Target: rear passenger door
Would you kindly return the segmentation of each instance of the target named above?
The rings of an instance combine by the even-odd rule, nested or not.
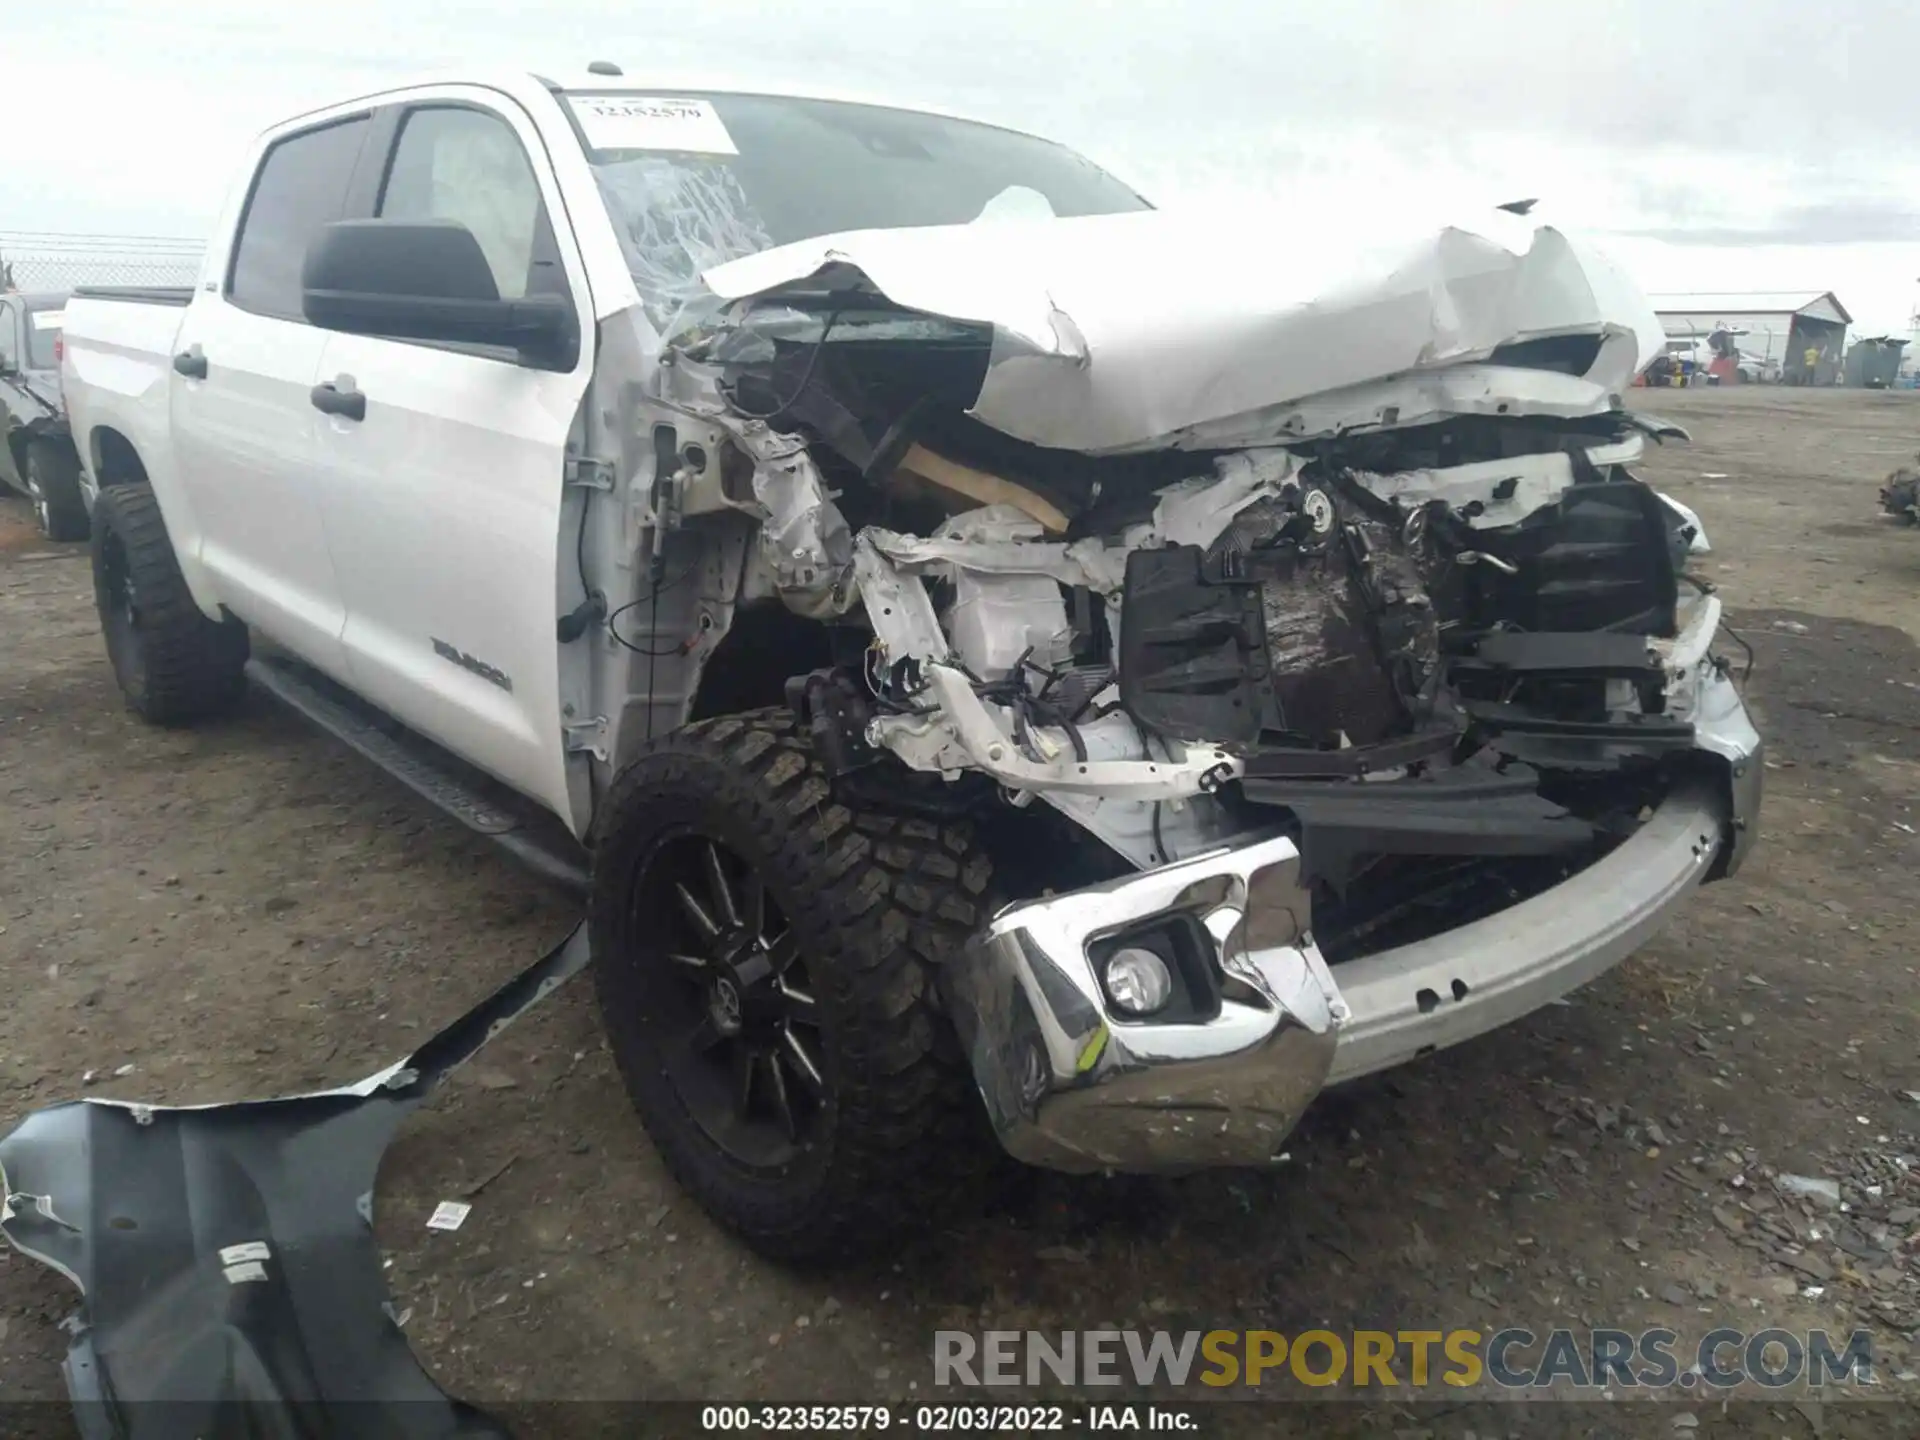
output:
[[[344,679],[343,605],[324,528],[317,473],[322,418],[309,402],[328,335],[305,323],[300,278],[308,243],[324,224],[343,217],[356,167],[373,128],[371,115],[359,112],[309,126],[272,139],[259,160],[239,217],[219,294],[197,293],[182,324],[171,382],[171,432],[180,475],[200,524],[200,561],[215,578],[221,601],[268,636],[320,667]]]
[[[364,416],[330,415],[322,420],[325,522],[346,602],[345,650],[357,691],[521,791],[569,814],[558,689],[558,543],[566,445],[591,373],[594,314],[581,263],[539,132],[513,101],[479,87],[440,87],[412,98],[399,112],[371,205],[378,218],[457,220],[475,235],[503,299],[556,294],[574,304],[582,344],[566,370],[538,368],[506,350],[333,333],[321,358],[321,379],[365,397]]]

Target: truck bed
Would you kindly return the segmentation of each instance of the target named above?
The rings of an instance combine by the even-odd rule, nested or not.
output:
[[[91,497],[102,479],[93,469],[104,453],[97,431],[117,433],[149,477],[163,483],[168,474],[169,399],[175,341],[187,312],[192,289],[104,288],[77,290],[68,301],[62,377],[71,431],[83,466],[83,488]]]

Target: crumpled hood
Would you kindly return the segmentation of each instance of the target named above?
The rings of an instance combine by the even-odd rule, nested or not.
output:
[[[706,271],[706,285],[726,301],[803,285],[869,289],[910,310],[993,327],[992,359],[972,413],[986,424],[1036,444],[1103,454],[1166,445],[1248,444],[1317,433],[1286,407],[1374,382],[1473,365],[1515,341],[1570,335],[1602,336],[1598,353],[1582,377],[1506,367],[1471,376],[1472,408],[1499,413],[1591,413],[1615,407],[1618,395],[1665,339],[1646,297],[1618,267],[1561,231],[1494,210],[1464,227],[1337,234],[1338,217],[1276,216],[1272,223],[1161,212],[838,233],[778,247]],[[1338,423],[1416,423],[1421,411],[1359,392]]]

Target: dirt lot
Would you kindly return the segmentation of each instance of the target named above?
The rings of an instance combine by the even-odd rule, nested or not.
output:
[[[1920,535],[1875,522],[1877,481],[1920,444],[1920,396],[1767,390],[1635,396],[1694,429],[1695,444],[1658,453],[1646,473],[1701,513],[1715,547],[1696,569],[1720,587],[1758,660],[1749,688],[1770,743],[1764,840],[1741,878],[1706,890],[1673,930],[1598,985],[1501,1033],[1322,1099],[1279,1172],[1161,1182],[1039,1181],[999,1211],[929,1237],[895,1263],[823,1278],[760,1262],[714,1228],[670,1183],[629,1112],[583,985],[576,982],[494,1045],[407,1126],[381,1172],[378,1225],[413,1346],[449,1391],[486,1404],[550,1398],[928,1398],[934,1328],[1416,1328],[1667,1324],[1692,1337],[1716,1325],[1872,1328],[1883,1394],[1920,1392],[1920,1173],[1920,911]],[[352,1080],[395,1058],[569,931],[575,912],[501,856],[257,694],[238,720],[183,734],[145,730],[121,709],[98,638],[83,547],[42,547],[9,500],[0,524],[0,1134],[33,1109],[88,1092],[177,1103],[257,1096]],[[70,1288],[33,1261],[0,1252],[0,1401],[57,1397]],[[1897,1433],[1898,1421],[1779,1402],[1742,1411],[1697,1404],[1701,1434]],[[1311,1432],[1406,1433],[1413,1413],[1346,1405],[1317,1419],[1267,1412],[1259,1424]],[[1838,1179],[1846,1215],[1776,1199],[1773,1171]],[[432,1205],[485,1182],[458,1234],[424,1229]],[[1458,1435],[1471,1412],[1428,1412],[1417,1423]],[[1579,1433],[1622,1433],[1584,1411]]]

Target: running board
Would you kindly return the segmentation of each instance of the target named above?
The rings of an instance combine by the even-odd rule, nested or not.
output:
[[[461,823],[499,844],[529,869],[563,889],[583,895],[590,889],[586,851],[556,823],[543,824],[549,817],[527,813],[531,807],[496,782],[301,663],[278,658],[257,657],[248,661],[245,672],[254,683]]]

